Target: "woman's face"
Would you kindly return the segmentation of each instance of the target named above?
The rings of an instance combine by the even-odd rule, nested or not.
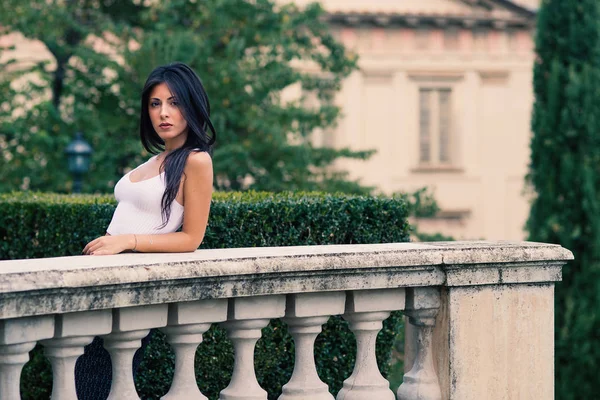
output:
[[[166,150],[171,150],[182,146],[185,142],[187,138],[188,126],[180,110],[178,102],[165,83],[155,85],[150,94],[148,108],[152,125],[159,136],[165,142]]]

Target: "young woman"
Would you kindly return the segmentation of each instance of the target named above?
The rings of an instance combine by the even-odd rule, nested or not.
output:
[[[142,94],[140,133],[142,143],[148,152],[156,155],[125,175],[115,186],[115,194],[118,204],[105,236],[94,239],[85,246],[83,253],[89,255],[108,255],[130,250],[140,252],[190,252],[196,250],[203,239],[207,223],[212,193],[213,176],[211,154],[212,146],[215,142],[216,132],[210,120],[210,107],[208,98],[199,78],[186,64],[174,63],[156,68],[147,79]],[[109,354],[103,347],[103,340],[97,338],[85,348],[85,353],[77,361],[75,374],[77,397],[83,400],[105,400],[109,394],[112,378],[112,368]],[[142,343],[142,350],[136,353],[133,366],[134,374],[141,360],[143,351],[149,340],[149,335]]]
[[[130,250],[141,252],[188,252],[196,250],[203,239],[207,223],[212,193],[213,173],[210,153],[217,134],[210,120],[210,107],[207,95],[199,78],[187,65],[180,63],[157,67],[148,77],[142,93],[140,132],[141,141],[147,151],[156,155],[124,176],[115,187],[115,196],[118,203],[106,235],[89,242],[82,251],[86,255],[108,255]]]

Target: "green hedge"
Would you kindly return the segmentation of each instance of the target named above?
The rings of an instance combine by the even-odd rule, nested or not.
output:
[[[400,242],[409,241],[410,226],[407,221],[408,211],[404,200],[374,197],[309,193],[248,193],[214,193],[206,236],[201,248],[225,248],[238,247]],[[113,197],[83,195],[74,196],[33,193],[0,194],[0,259],[44,257],[80,254],[82,248],[90,240],[102,234],[110,221],[115,205]],[[290,378],[293,368],[293,342],[284,324],[277,320],[263,330],[263,338],[258,342],[255,357],[257,376],[261,385],[269,394],[269,399],[276,399],[281,392],[281,388]],[[355,341],[345,322],[339,317],[332,317],[316,341],[317,366],[321,379],[329,385],[332,393],[337,393],[344,379],[350,375],[354,364]],[[224,331],[218,326],[214,326],[205,334],[196,356],[197,376],[201,391],[211,399],[216,399],[220,390],[227,386],[232,372],[233,349]],[[157,399],[168,391],[174,370],[173,354],[162,334],[157,333],[147,348],[136,382],[141,397],[145,399]],[[48,362],[37,347],[23,372],[22,391],[24,399],[48,399],[51,389],[51,375]],[[377,359],[383,374],[387,376],[392,346],[396,333],[401,331],[401,313],[395,312],[385,322],[377,343]]]

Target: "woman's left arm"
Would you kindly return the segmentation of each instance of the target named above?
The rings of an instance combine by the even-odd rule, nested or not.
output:
[[[212,195],[213,176],[212,161],[210,155],[205,152],[199,152],[189,154],[184,171],[183,180],[183,193],[184,217],[182,231],[164,234],[146,235],[129,234],[125,235],[103,236],[96,239],[87,244],[83,251],[84,254],[99,255],[115,254],[128,250],[134,250],[140,252],[188,252],[195,251],[201,243],[204,237],[207,225]]]

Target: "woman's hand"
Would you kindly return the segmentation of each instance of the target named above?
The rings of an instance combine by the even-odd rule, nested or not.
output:
[[[86,245],[82,253],[88,255],[108,255],[117,254],[127,250],[133,249],[135,245],[134,242],[135,238],[134,235],[119,235],[113,236],[107,235],[109,236],[102,236],[93,240]]]

